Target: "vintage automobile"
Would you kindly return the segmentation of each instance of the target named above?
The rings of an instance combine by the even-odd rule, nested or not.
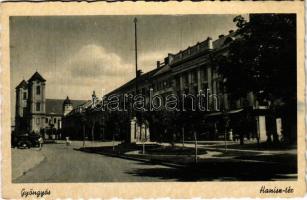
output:
[[[26,148],[37,147],[39,146],[39,141],[40,135],[32,133],[32,134],[26,133],[24,134],[12,135],[12,147],[22,148]]]

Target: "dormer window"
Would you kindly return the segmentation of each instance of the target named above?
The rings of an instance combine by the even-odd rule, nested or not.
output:
[[[36,94],[39,95],[41,94],[40,87],[41,86],[37,86],[36,89]]]

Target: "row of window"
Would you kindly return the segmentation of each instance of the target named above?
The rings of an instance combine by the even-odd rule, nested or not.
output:
[[[36,95],[40,95],[41,93],[41,87],[40,86],[36,86]],[[23,92],[23,99],[26,100],[27,98],[27,92]]]
[[[46,118],[45,117],[45,122],[46,124],[51,123],[52,123],[52,119],[48,118],[50,119]],[[41,119],[40,118],[36,118],[36,124],[39,125],[41,121]],[[53,118],[53,123],[56,124],[57,120],[57,118]],[[58,121],[60,121],[59,119]]]
[[[167,80],[160,81],[153,85],[153,89],[157,91],[169,88],[172,86],[172,81],[171,79],[167,79]]]
[[[180,76],[182,77],[183,84],[183,88],[185,88],[189,87],[189,85],[198,83],[198,72],[196,68],[195,70],[183,73],[183,74],[175,77],[175,84],[177,88],[180,88]],[[155,91],[158,91],[172,87],[172,79],[168,79],[166,80],[158,81],[152,85],[152,89]],[[208,69],[206,68],[201,68],[200,71],[200,77],[202,80],[202,86],[201,84],[202,89],[207,89],[208,87]],[[146,90],[148,89],[142,88],[141,91],[143,95],[148,93],[146,92],[150,92]],[[213,77],[211,78],[217,79],[219,76],[217,74],[213,74]],[[189,75],[191,75],[191,80],[189,80]],[[216,69],[212,72],[217,73]],[[214,89],[216,88],[218,87],[214,87]],[[215,82],[215,80],[212,81]]]
[[[198,82],[198,71],[196,70],[188,72],[187,72],[182,75],[183,87],[185,87],[191,84],[197,84]],[[201,69],[200,72],[200,76],[204,83],[208,81],[208,74],[207,69]],[[176,82],[176,87],[179,88],[180,88],[180,76],[177,76],[175,80]],[[189,79],[189,74],[191,74],[191,82]]]

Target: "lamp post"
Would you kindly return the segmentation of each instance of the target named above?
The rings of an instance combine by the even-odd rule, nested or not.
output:
[[[85,148],[85,128],[86,120],[85,113],[84,113],[82,108],[80,108],[81,121],[82,127],[83,142],[83,148]]]
[[[225,91],[225,83],[227,82],[227,78],[223,78],[223,87],[222,85],[223,90],[222,88],[223,94],[223,110],[224,126],[224,134],[225,148],[225,152],[227,152],[227,130],[229,121],[226,108]]]

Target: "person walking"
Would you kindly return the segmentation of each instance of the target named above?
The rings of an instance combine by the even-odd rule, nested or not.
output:
[[[67,147],[71,145],[71,140],[70,142],[69,137],[64,138],[66,139],[66,147]]]
[[[38,140],[39,142],[39,150],[43,149],[42,148],[43,142],[43,138],[40,136]]]

